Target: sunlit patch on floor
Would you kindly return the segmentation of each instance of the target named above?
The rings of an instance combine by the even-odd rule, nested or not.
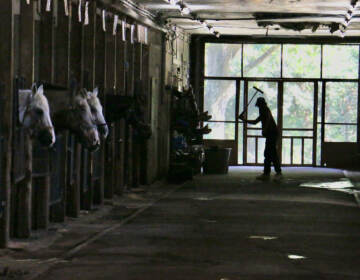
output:
[[[307,258],[304,256],[290,254],[286,256],[288,257],[288,258],[292,260],[296,260],[305,259]]]
[[[327,182],[308,182],[300,184],[300,187],[305,187],[316,188],[332,190],[337,191],[345,192],[351,194],[353,194],[355,190],[354,191],[354,186],[351,182],[351,181],[345,178],[344,178],[337,181]]]
[[[272,236],[254,236],[256,235],[248,237],[251,239],[256,239],[269,240],[273,240],[278,239],[278,237]]]
[[[193,198],[194,200],[207,201],[214,200],[214,198],[206,197],[195,197]]]

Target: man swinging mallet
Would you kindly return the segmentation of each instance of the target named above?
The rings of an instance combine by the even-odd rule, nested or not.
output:
[[[266,102],[263,97],[258,97],[255,106],[259,107],[259,117],[254,120],[246,120],[244,116],[245,111],[239,115],[239,118],[245,122],[243,123],[256,124],[261,121],[262,127],[262,134],[266,139],[264,154],[264,173],[256,178],[256,179],[265,181],[270,179],[271,167],[271,163],[273,163],[276,174],[274,179],[281,179],[282,177],[280,162],[278,157],[277,148],[277,143],[279,132],[277,126],[269,108],[268,107]]]

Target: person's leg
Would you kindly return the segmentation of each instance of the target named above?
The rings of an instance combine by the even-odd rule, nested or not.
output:
[[[269,138],[269,152],[271,160],[272,164],[273,163],[275,171],[277,174],[281,174],[281,166],[280,161],[278,156],[277,147],[277,135],[275,135]]]
[[[271,139],[268,137],[266,137],[265,147],[264,154],[264,173],[265,175],[269,175],[271,172],[271,158],[272,160],[271,153]]]

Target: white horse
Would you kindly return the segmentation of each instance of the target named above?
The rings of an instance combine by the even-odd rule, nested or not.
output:
[[[18,98],[19,102],[18,106],[19,116],[19,121],[26,129],[32,138],[37,138],[42,145],[50,147],[55,143],[55,134],[53,125],[50,116],[50,111],[48,101],[43,92],[43,85],[40,85],[37,89],[35,83],[31,89],[23,89],[19,90],[19,94]]]
[[[100,135],[101,135],[102,139],[106,139],[108,135],[109,129],[103,114],[103,110],[102,106],[98,97],[98,88],[94,88],[93,91],[88,91],[84,89],[87,93],[87,101],[90,107],[91,112],[93,119],[94,122],[98,129]]]

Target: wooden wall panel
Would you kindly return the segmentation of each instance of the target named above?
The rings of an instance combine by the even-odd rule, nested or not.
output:
[[[10,178],[11,156],[12,121],[12,105],[13,79],[13,68],[12,61],[13,57],[12,42],[12,1],[1,1],[0,26],[0,33],[3,41],[0,45],[0,65],[2,66],[0,69],[0,83],[2,83],[2,89],[0,93],[0,99],[2,106],[0,113],[0,131],[3,138],[3,153],[1,153],[1,167],[0,184],[1,198],[3,205],[3,212],[0,219],[0,247],[7,247],[9,240],[10,226],[10,204]]]
[[[39,46],[39,79],[48,82],[52,82],[52,79],[54,72],[53,49],[53,16],[52,12],[45,11],[46,5],[47,0],[41,0],[41,14],[40,33],[39,38],[40,42]]]
[[[34,26],[35,22],[34,17],[34,7],[35,5],[33,1],[28,5],[25,1],[21,1],[20,12],[21,16],[20,17],[20,38],[21,42],[20,47],[20,53],[19,57],[20,61],[20,76],[25,78],[25,87],[29,88],[34,81],[33,65],[34,53]]]
[[[56,10],[57,12],[55,16],[55,21],[56,23],[54,33],[55,31],[54,38],[55,68],[54,83],[65,87],[69,87],[69,37],[70,27],[69,25],[70,17],[65,15],[64,4],[63,6],[63,1],[58,1],[58,7]]]

